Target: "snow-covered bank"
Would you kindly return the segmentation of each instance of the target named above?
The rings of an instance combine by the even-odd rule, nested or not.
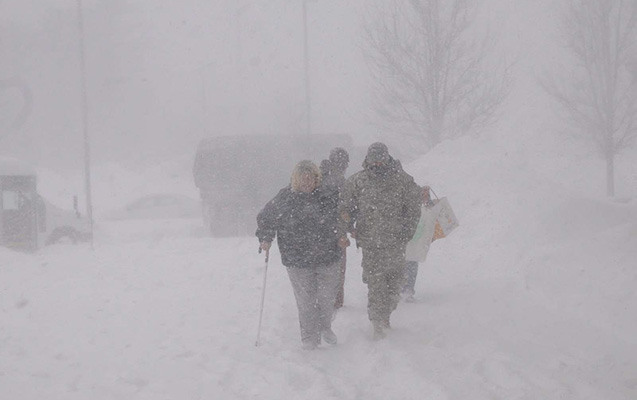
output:
[[[300,350],[295,306],[287,277],[276,252],[270,264],[261,346],[254,348],[264,260],[257,255],[254,238],[211,239],[186,233],[196,231],[196,221],[171,226],[155,225],[157,236],[144,238],[138,233],[151,231],[151,225],[112,229],[127,231],[122,242],[98,243],[94,252],[85,247],[57,245],[32,256],[2,252],[2,285],[2,310],[0,390],[5,398],[98,399],[127,398],[150,399],[249,398],[354,399],[358,398],[445,399],[463,398],[630,399],[635,395],[636,346],[617,329],[602,329],[592,320],[550,304],[553,290],[540,297],[505,279],[474,279],[461,273],[464,256],[452,257],[441,245],[419,274],[419,303],[401,304],[393,319],[394,329],[385,341],[373,343],[366,315],[366,291],[360,280],[360,254],[350,250],[350,266],[347,276],[346,307],[338,314],[334,328],[341,342],[335,347],[325,347],[310,353]],[[579,284],[562,287],[562,295],[583,298]]]
[[[434,243],[427,263],[421,266],[417,284],[418,303],[400,305],[392,320],[393,329],[386,340],[373,343],[366,313],[366,289],[360,279],[360,254],[349,248],[345,308],[340,311],[333,326],[340,344],[310,352],[301,351],[293,294],[277,252],[271,255],[261,345],[255,346],[264,262],[254,238],[213,239],[203,236],[200,220],[110,221],[98,220],[94,252],[88,246],[56,245],[31,256],[0,249],[0,397],[27,399],[202,399],[206,398],[307,399],[634,399],[637,395],[637,298],[634,289],[637,284],[637,206],[634,201],[618,203],[581,192],[579,179],[547,174],[565,162],[546,156],[540,169],[524,149],[493,146],[488,139],[465,138],[445,144],[406,168],[421,183],[430,183],[438,193],[449,197],[462,226],[448,238]],[[112,174],[112,180],[96,179],[97,194],[116,188],[125,195],[148,188],[191,185],[187,172],[170,176],[152,168],[148,174]],[[579,173],[591,174],[592,159]],[[114,208],[121,199],[110,198]],[[106,205],[110,197],[99,196]]]

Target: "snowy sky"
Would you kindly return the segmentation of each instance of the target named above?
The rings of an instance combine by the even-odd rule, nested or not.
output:
[[[197,1],[139,0],[84,0],[88,76],[89,126],[96,162],[136,158],[139,151],[155,156],[173,152],[190,152],[200,137],[244,133],[296,133],[304,130],[303,30],[301,1],[291,0],[261,1],[235,0]],[[74,168],[81,166],[81,158],[59,158],[59,152],[81,153],[78,37],[76,1],[0,1],[0,57],[0,77],[19,77],[28,82],[34,94],[34,110],[27,124],[2,145],[46,165]],[[370,11],[363,1],[321,0],[307,3],[313,131],[319,133],[348,133],[364,142],[381,137],[382,132],[371,121],[369,76],[362,54],[361,25]],[[553,2],[537,1],[488,0],[482,2],[476,26],[490,30],[499,38],[497,52],[506,63],[515,64],[517,84],[512,102],[525,101],[534,89],[536,76],[545,69],[554,49],[551,45]],[[15,108],[18,99],[5,92],[3,101]]]

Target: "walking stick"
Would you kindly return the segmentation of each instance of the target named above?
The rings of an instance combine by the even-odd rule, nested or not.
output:
[[[264,305],[266,285],[267,274],[269,257],[269,250],[266,250],[265,255],[265,267],[264,271],[263,284],[260,310],[258,327],[257,336],[255,344],[257,348],[260,344],[260,335]],[[259,248],[259,253],[261,253],[261,248]]]

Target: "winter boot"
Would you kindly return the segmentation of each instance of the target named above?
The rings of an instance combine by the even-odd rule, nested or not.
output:
[[[384,330],[384,324],[380,321],[372,321],[373,329],[373,340],[377,341],[382,339],[386,337],[386,334]]]
[[[302,349],[305,350],[309,351],[317,349],[318,345],[315,341],[311,340],[309,341],[303,341],[302,344]]]
[[[324,342],[331,345],[336,345],[337,343],[337,337],[333,331],[329,328],[327,329],[326,329],[321,332],[321,336]]]
[[[302,348],[305,350],[314,350],[319,346],[321,341],[321,337],[319,333],[314,333],[316,334],[308,335],[307,337],[303,337],[301,338],[302,344]]]
[[[385,316],[380,322],[382,328],[386,330],[391,329],[390,320],[390,315]]]

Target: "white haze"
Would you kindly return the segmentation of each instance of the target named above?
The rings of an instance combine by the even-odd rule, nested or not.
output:
[[[198,197],[191,172],[195,148],[201,137],[253,133],[304,133],[304,104],[301,0],[84,0],[87,55],[89,115],[96,228],[95,251],[84,245],[49,246],[32,255],[0,248],[0,399],[201,399],[205,398],[396,399],[508,399],[629,400],[637,398],[637,149],[633,147],[616,157],[616,199],[605,198],[604,163],[587,143],[567,135],[553,104],[537,86],[539,75],[568,65],[555,34],[561,2],[549,0],[483,0],[477,29],[490,30],[499,38],[496,54],[513,67],[514,84],[498,123],[478,133],[439,145],[425,156],[371,123],[370,82],[361,52],[361,26],[367,0],[308,0],[313,128],[314,133],[349,133],[360,147],[377,140],[386,141],[419,183],[430,184],[454,206],[461,224],[456,233],[435,244],[417,279],[418,304],[400,304],[393,321],[394,328],[385,342],[373,343],[366,313],[366,289],[360,279],[360,254],[350,247],[346,287],[346,306],[334,322],[340,345],[308,354],[300,350],[296,312],[289,282],[275,250],[270,267],[262,347],[254,347],[264,259],[256,253],[255,237],[213,238],[204,236],[200,220],[107,222],[103,216],[140,196],[165,190]],[[54,203],[68,206],[72,195],[83,191],[83,149],[81,124],[76,0],[0,0],[0,79],[19,77],[29,83],[34,96],[33,113],[23,126],[0,140],[0,156],[12,156],[35,162],[39,172],[38,190]],[[17,95],[0,93],[0,129],[4,129]],[[360,169],[352,163],[347,173]]]
[[[265,2],[225,0],[180,2],[155,0],[135,1],[84,1],[86,38],[90,137],[96,162],[119,160],[133,161],[141,156],[166,155],[167,151],[191,152],[199,139],[207,135],[299,133],[305,131],[304,104],[302,10],[300,2],[287,0]],[[76,2],[41,1],[36,4],[13,0],[0,3],[0,19],[2,23],[0,77],[19,75],[29,82],[35,97],[34,113],[26,126],[3,143],[47,165],[72,164],[73,158],[60,161],[59,152],[68,152],[78,156],[74,167],[81,166],[81,136],[78,38]],[[314,123],[314,132],[359,134],[368,130],[364,118],[367,89],[364,64],[358,47],[359,7],[356,2],[332,2],[308,3],[308,20]]]

